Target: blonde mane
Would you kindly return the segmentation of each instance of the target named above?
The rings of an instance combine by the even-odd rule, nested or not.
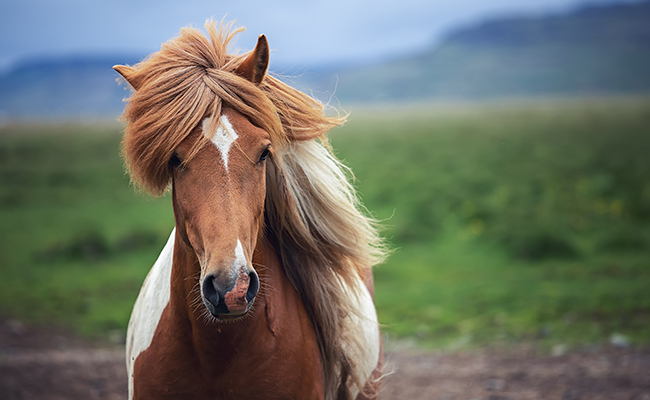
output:
[[[373,220],[366,215],[349,180],[350,172],[330,152],[325,137],[326,131],[345,122],[345,117],[326,117],[322,104],[268,74],[259,87],[233,73],[246,56],[227,54],[227,45],[242,28],[233,29],[233,23],[221,24],[218,29],[214,21],[208,21],[205,25],[209,38],[194,28],[183,28],[179,36],[164,44],[159,51],[135,66],[129,80],[136,90],[129,99],[123,117],[127,124],[123,141],[123,155],[131,177],[135,184],[154,195],[161,195],[169,185],[171,174],[169,161],[176,147],[208,116],[219,116],[224,103],[248,117],[252,122],[269,133],[275,149],[267,166],[267,188],[265,212],[266,236],[278,252],[288,277],[302,298],[313,323],[321,352],[325,378],[326,398],[350,398],[352,392],[363,389],[362,378],[355,373],[355,360],[363,348],[364,338],[343,331],[343,323],[355,310],[343,284],[354,287],[358,275],[383,260],[385,253]],[[194,148],[194,155],[208,139],[204,139]]]

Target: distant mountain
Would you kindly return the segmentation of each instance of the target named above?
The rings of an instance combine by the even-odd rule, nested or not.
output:
[[[119,76],[111,67],[116,64],[136,63],[141,59],[130,55],[117,55],[113,56],[97,56],[34,60],[21,64],[0,76],[0,118],[20,119],[25,118],[90,118],[120,115],[124,107],[123,98],[129,96],[129,91],[125,89],[126,85],[117,85],[116,80]]]
[[[423,99],[472,99],[534,96],[650,93],[650,0],[642,3],[584,7],[567,14],[542,17],[498,19],[451,32],[441,44],[414,55],[365,66],[316,67],[291,80],[298,87],[327,101],[336,85],[336,96],[342,103]],[[110,68],[115,64],[135,64],[140,57],[115,55],[102,57],[82,57],[35,61],[22,64],[0,76],[0,119],[31,118],[81,118],[119,116],[124,106],[122,99],[130,93],[115,82],[118,75]]]
[[[650,93],[650,1],[634,4],[584,7],[568,14],[534,18],[516,18],[493,20],[451,33],[440,45],[416,55],[393,60],[377,65],[325,71],[315,74],[306,74],[299,84],[321,91],[331,90],[334,74],[338,76],[336,96],[343,101],[395,100],[421,98],[455,99],[524,96]]]

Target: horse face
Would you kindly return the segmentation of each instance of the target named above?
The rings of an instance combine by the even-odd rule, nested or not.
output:
[[[204,146],[188,162],[182,163],[204,130],[197,129],[179,145],[171,161],[173,172],[173,202],[177,229],[184,240],[194,251],[201,267],[199,283],[203,302],[212,315],[219,318],[243,315],[251,308],[259,288],[259,279],[251,261],[257,238],[264,214],[266,158],[270,155],[271,142],[268,134],[263,130],[251,124],[247,118],[229,107],[223,107],[219,128],[209,142]],[[208,125],[209,120],[205,119],[204,126]]]

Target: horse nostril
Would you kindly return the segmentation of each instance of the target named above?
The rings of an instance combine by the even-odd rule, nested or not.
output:
[[[255,298],[258,292],[259,288],[259,279],[257,273],[253,271],[249,273],[249,285],[248,289],[246,293],[246,301],[249,303]]]
[[[205,276],[202,283],[202,295],[204,304],[213,315],[243,314],[249,309],[259,290],[259,279],[256,271],[248,272],[244,269],[240,269],[238,278],[233,282],[223,282],[217,277],[220,275],[211,273]]]
[[[206,300],[216,307],[218,305],[220,297],[219,292],[216,281],[214,275],[207,275],[204,279],[202,287],[203,295]]]

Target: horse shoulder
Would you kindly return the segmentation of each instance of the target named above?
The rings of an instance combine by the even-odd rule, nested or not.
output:
[[[126,360],[129,383],[129,397],[133,396],[133,387],[134,365],[136,360],[141,353],[149,348],[164,311],[170,299],[171,285],[171,278],[175,233],[174,229],[159,256],[147,276],[138,296],[132,312],[127,331]]]

